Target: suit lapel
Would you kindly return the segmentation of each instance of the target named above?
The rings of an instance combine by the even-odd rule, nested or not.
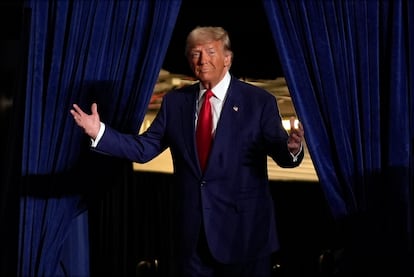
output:
[[[221,112],[220,118],[218,122],[214,139],[207,167],[208,170],[209,164],[214,164],[220,153],[226,153],[226,151],[231,151],[232,147],[231,146],[236,138],[238,137],[238,133],[240,129],[240,124],[242,107],[242,103],[240,98],[238,94],[234,92],[234,85],[237,85],[233,80],[230,84],[227,94],[226,99]]]
[[[240,129],[241,112],[243,111],[243,104],[238,93],[233,93],[233,91],[237,90],[237,80],[232,78],[227,94],[225,102],[222,108],[221,114],[217,126],[208,164],[206,170],[208,170],[209,164],[213,164],[220,154],[231,150],[234,139],[238,137],[238,133]],[[196,148],[195,131],[195,125],[196,103],[198,95],[198,84],[190,87],[188,92],[186,94],[180,110],[180,115],[182,124],[180,130],[183,135],[187,157],[191,160],[191,164],[199,165],[198,156]],[[200,166],[196,166],[196,170],[201,173]]]

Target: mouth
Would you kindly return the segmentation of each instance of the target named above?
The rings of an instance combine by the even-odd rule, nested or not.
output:
[[[207,68],[199,68],[198,71],[200,73],[205,73],[209,71],[209,69]]]

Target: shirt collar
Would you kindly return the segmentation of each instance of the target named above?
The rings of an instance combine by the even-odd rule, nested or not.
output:
[[[224,77],[216,86],[212,88],[213,93],[214,91],[214,96],[222,101],[223,101],[226,95],[228,88],[230,84],[231,76],[229,72],[227,71]],[[200,87],[199,100],[202,98],[206,90],[200,83]]]

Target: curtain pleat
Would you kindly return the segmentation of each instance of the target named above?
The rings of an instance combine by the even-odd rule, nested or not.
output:
[[[296,111],[304,126],[306,139],[314,165],[332,213],[344,233],[346,249],[351,251],[348,257],[352,265],[347,270],[373,269],[380,263],[383,270],[389,269],[398,272],[413,272],[409,262],[413,255],[413,123],[413,34],[413,2],[404,0],[352,1],[263,0],[265,9]]]
[[[100,271],[89,267],[89,253],[96,255],[89,247],[89,234],[102,226],[89,226],[89,205],[96,204],[91,198],[110,192],[109,186],[126,186],[125,174],[132,171],[132,164],[112,159],[97,160],[88,150],[89,140],[74,123],[69,113],[73,103],[77,103],[88,112],[91,102],[97,102],[102,120],[121,131],[138,132],[145,113],[166,52],[180,6],[181,0],[143,0],[109,1],[91,0],[46,1],[26,0],[23,5],[31,12],[26,92],[25,97],[22,155],[22,177],[20,205],[18,276],[88,276]],[[104,272],[125,275],[129,268],[121,263],[106,265]],[[104,216],[114,211],[105,211]],[[94,206],[93,211],[100,209]]]

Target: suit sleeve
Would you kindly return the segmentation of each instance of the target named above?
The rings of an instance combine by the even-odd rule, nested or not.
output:
[[[93,150],[100,153],[117,157],[133,161],[139,163],[144,163],[150,161],[164,151],[168,146],[165,140],[165,110],[161,104],[161,108],[148,130],[141,135],[135,134],[127,134],[121,133],[107,125],[99,142]]]
[[[298,166],[301,162],[303,160],[304,154],[303,148],[295,157],[290,153],[287,145],[288,135],[287,131],[283,127],[282,121],[277,104],[276,100],[272,95],[273,101],[266,101],[263,111],[262,120],[262,128],[266,143],[266,146],[268,154],[280,167],[286,168],[290,168]]]

